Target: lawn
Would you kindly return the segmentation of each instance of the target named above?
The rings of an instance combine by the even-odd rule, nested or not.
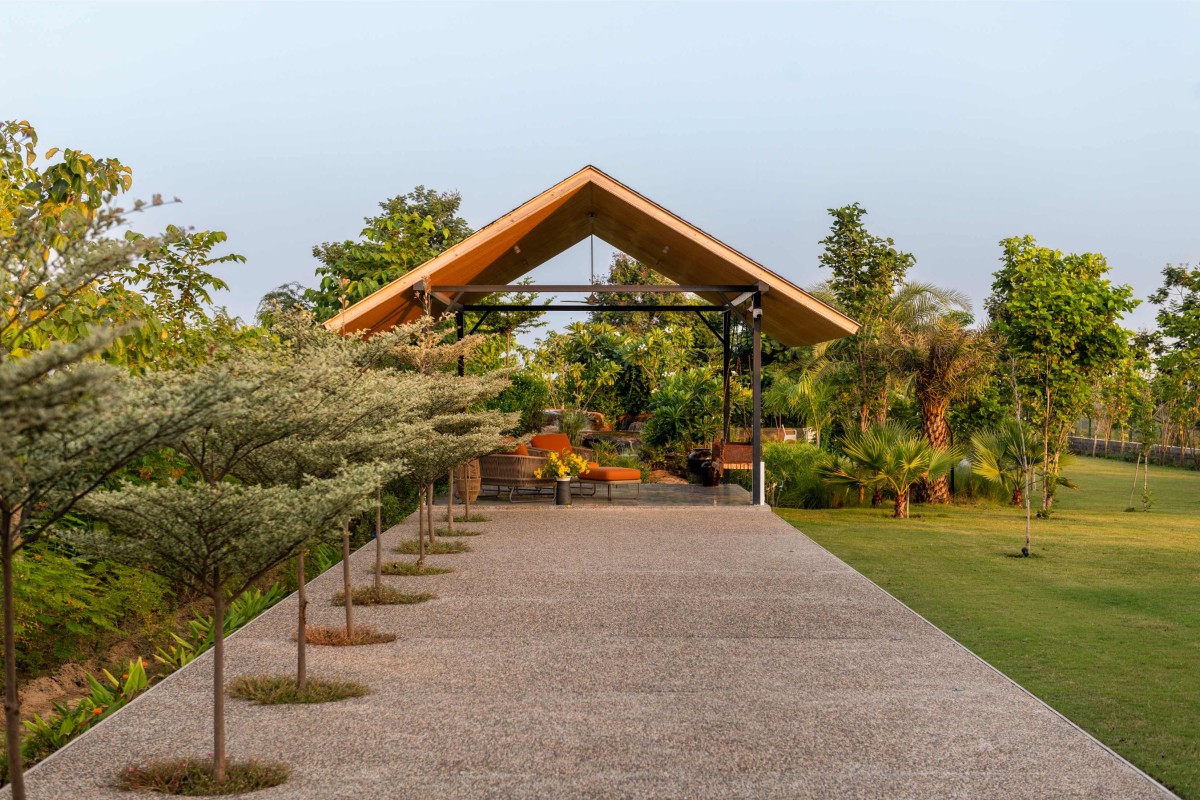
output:
[[[1062,491],[1057,511],[1051,520],[1033,520],[1033,558],[1014,557],[1023,543],[1023,511],[1000,506],[913,507],[914,519],[893,521],[877,508],[812,511],[779,509],[780,515],[919,613],[1183,797],[1200,799],[1200,471],[1151,468],[1152,511],[1126,513],[1134,465],[1083,457],[1068,472],[1081,489]]]

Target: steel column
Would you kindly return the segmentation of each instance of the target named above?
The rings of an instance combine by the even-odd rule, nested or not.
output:
[[[730,312],[727,308],[723,314],[723,404],[722,427],[722,440],[728,443],[730,435],[730,422],[731,388],[730,382],[731,342],[731,319]]]
[[[761,370],[762,366],[761,358],[762,297],[761,292],[754,292],[752,303],[752,327],[753,335],[752,358],[752,405],[753,409],[752,454],[752,482],[752,505],[763,505],[762,443]]]
[[[465,315],[462,310],[458,310],[455,315],[455,322],[457,341],[463,341],[465,330]],[[460,355],[457,367],[457,374],[461,377],[465,375],[465,358]]]

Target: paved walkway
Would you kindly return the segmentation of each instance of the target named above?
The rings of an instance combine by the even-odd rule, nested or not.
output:
[[[1162,798],[1164,791],[765,509],[721,507],[574,508],[492,503],[472,554],[434,558],[458,570],[444,577],[387,579],[399,587],[433,589],[440,598],[423,606],[358,609],[357,620],[401,634],[393,644],[354,648],[310,648],[311,674],[368,682],[374,694],[329,705],[259,707],[229,702],[230,756],[285,760],[294,766],[291,781],[254,798],[730,798]],[[129,798],[104,787],[114,771],[133,759],[209,751],[211,661],[205,656],[35,769],[29,779],[31,798]],[[294,602],[289,599],[234,636],[228,649],[228,674],[292,669]],[[314,582],[313,599],[326,602],[341,576],[337,568]],[[337,624],[340,609],[314,602],[313,622]],[[366,583],[373,554],[370,547],[354,556],[356,578]],[[389,544],[412,533],[409,523],[388,533]]]

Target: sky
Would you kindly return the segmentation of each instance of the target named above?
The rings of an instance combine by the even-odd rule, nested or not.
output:
[[[831,208],[857,201],[868,210],[867,225],[917,257],[910,278],[965,290],[980,308],[998,264],[1000,238],[1028,233],[1057,250],[1104,253],[1115,281],[1132,284],[1142,299],[1157,287],[1163,265],[1200,261],[1200,4],[900,3],[273,3],[0,4],[0,47],[8,72],[0,88],[0,119],[27,119],[38,128],[42,143],[119,158],[134,169],[134,196],[179,196],[184,204],[151,210],[141,228],[180,224],[228,232],[230,250],[247,256],[247,264],[219,268],[230,287],[217,301],[249,319],[263,293],[284,282],[314,283],[313,244],[355,237],[379,201],[419,185],[462,192],[462,213],[476,229],[590,163],[803,287],[823,279],[818,259]],[[533,274],[540,281],[587,282],[588,247],[575,248]],[[1154,308],[1144,303],[1125,324],[1152,325]],[[611,249],[596,245],[598,268]]]

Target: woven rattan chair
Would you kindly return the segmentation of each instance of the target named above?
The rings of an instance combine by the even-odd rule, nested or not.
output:
[[[508,489],[508,499],[512,501],[515,495],[522,492],[538,494],[544,489],[554,489],[554,479],[536,477],[535,470],[544,467],[547,462],[544,455],[523,455],[495,454],[479,458],[481,488],[490,487],[495,488],[495,496],[499,496],[503,490]]]

